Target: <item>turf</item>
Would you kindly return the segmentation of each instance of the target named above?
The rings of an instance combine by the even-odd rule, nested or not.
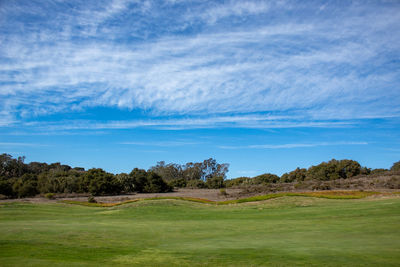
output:
[[[356,199],[333,199],[298,196],[284,196],[259,202],[221,205],[208,204],[184,201],[178,199],[166,200],[138,201],[110,207],[90,207],[64,203],[42,204],[10,203],[0,205],[0,266],[265,266],[398,266],[400,259],[400,198],[396,196]]]

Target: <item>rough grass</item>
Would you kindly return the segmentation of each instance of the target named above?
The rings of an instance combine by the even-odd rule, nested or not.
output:
[[[77,201],[67,200],[59,201],[64,203],[95,207],[111,207],[130,203],[139,201],[143,201],[169,199],[180,200],[199,203],[220,205],[235,204],[250,202],[263,201],[275,198],[284,197],[291,197],[295,196],[312,197],[334,199],[359,199],[375,195],[382,195],[383,193],[367,191],[322,191],[318,192],[292,193],[276,193],[251,197],[232,200],[220,201],[214,201],[206,199],[199,198],[185,197],[158,197],[139,199],[129,200],[121,202],[111,203],[91,203],[83,201]],[[387,194],[397,194],[395,193],[384,193]]]
[[[235,205],[204,205],[201,201],[191,202],[174,199],[154,199],[150,201],[138,201],[116,206],[104,207],[71,205],[64,203],[38,204],[22,203],[7,203],[0,205],[0,266],[7,266],[397,266],[400,261],[400,197],[394,195],[383,198],[346,199],[342,200],[323,198],[320,197],[286,196],[271,198],[267,201],[246,203]]]

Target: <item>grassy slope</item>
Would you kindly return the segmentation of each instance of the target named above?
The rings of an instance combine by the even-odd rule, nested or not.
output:
[[[105,208],[60,204],[21,204],[13,203],[0,205],[0,266],[66,266],[109,265],[168,266],[174,265],[185,266],[258,266],[263,265],[346,266],[397,266],[400,261],[400,198],[339,200],[294,196],[277,198],[262,202],[220,206],[172,200],[141,201],[119,206]]]
[[[86,201],[62,200],[59,202],[70,204],[80,205],[94,207],[113,207],[126,204],[140,201],[159,200],[181,200],[206,204],[223,205],[237,204],[242,203],[263,201],[283,197],[292,197],[296,196],[311,197],[321,198],[336,199],[361,199],[369,196],[380,195],[382,196],[399,195],[400,192],[387,193],[383,193],[370,191],[319,191],[315,192],[293,193],[291,192],[273,193],[265,195],[260,195],[244,198],[222,201],[215,201],[206,199],[189,197],[176,197],[172,196],[160,197],[145,198],[141,199],[135,199],[112,203],[102,203],[100,202],[90,203]]]

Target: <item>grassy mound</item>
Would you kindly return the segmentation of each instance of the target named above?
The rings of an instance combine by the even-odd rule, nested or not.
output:
[[[164,200],[168,199],[175,200],[180,200],[199,203],[219,205],[236,204],[248,202],[264,201],[267,200],[282,197],[290,197],[294,196],[309,197],[323,198],[334,199],[359,199],[375,195],[382,195],[383,193],[367,191],[323,191],[319,192],[291,193],[286,192],[284,193],[280,193],[270,194],[239,199],[222,201],[214,201],[206,199],[199,198],[185,197],[157,197],[140,199],[136,199],[113,203],[91,203],[83,201],[78,201],[64,200],[59,202],[70,204],[74,204],[86,206],[99,207],[111,207],[130,203],[139,201],[160,200]],[[387,194],[397,194],[395,193],[384,193]]]

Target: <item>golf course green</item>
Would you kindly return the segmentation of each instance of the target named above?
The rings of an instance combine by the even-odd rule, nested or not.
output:
[[[400,266],[400,197],[395,195],[383,197],[368,197],[360,199],[333,199],[297,196],[285,196],[257,202],[239,203],[224,205],[216,205],[193,202],[176,199],[166,199],[139,201],[111,207],[94,207],[61,203],[0,203],[0,266]]]

